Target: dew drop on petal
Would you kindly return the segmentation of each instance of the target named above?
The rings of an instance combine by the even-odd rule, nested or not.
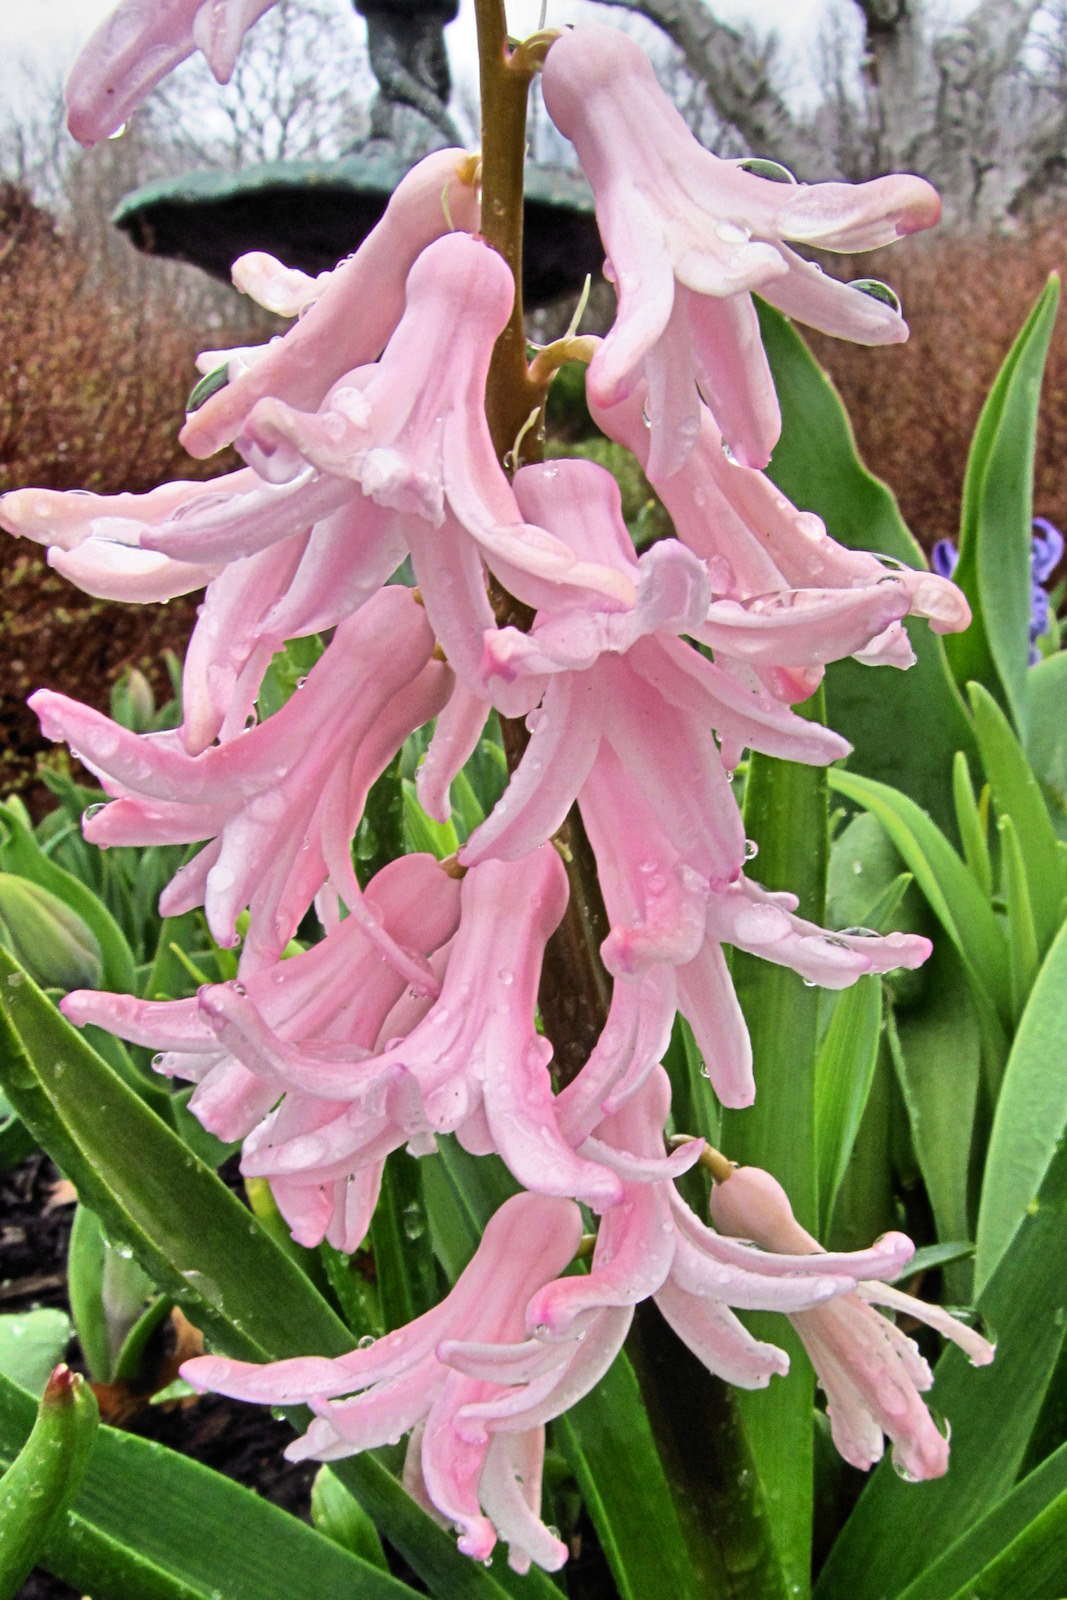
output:
[[[771,159],[758,157],[744,157],[737,164],[741,170],[773,182],[796,185],[798,181],[794,174],[787,167]]]
[[[850,287],[888,306],[899,315],[902,311],[901,302],[895,291],[888,285],[876,279],[859,279],[852,282]]]

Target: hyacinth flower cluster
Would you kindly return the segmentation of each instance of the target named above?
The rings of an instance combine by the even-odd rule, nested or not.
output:
[[[246,466],[233,474],[115,497],[24,489],[0,500],[0,525],[47,545],[52,566],[95,596],[154,601],[205,588],[185,667],[181,727],[140,736],[63,695],[42,689],[31,700],[48,738],[66,741],[110,797],[84,824],[96,844],[198,844],[163,894],[166,915],[201,907],[216,942],[232,946],[247,912],[237,978],[172,1002],[77,990],[62,1003],[67,1016],[155,1050],[158,1071],[196,1084],[190,1107],[210,1132],[243,1143],[242,1172],[266,1180],[297,1242],[354,1251],[366,1235],[389,1152],[431,1153],[440,1134],[502,1159],[524,1191],[501,1207],[448,1298],[408,1326],[337,1360],[307,1356],[260,1367],[209,1354],[185,1365],[193,1384],[253,1401],[310,1405],[314,1419],[289,1456],[327,1460],[410,1436],[404,1484],[480,1560],[503,1538],[514,1568],[562,1566],[567,1549],[539,1517],[546,1424],[590,1390],[617,1354],[638,1304],[650,1298],[697,1357],[727,1382],[756,1389],[788,1369],[785,1353],[748,1332],[737,1311],[775,1311],[792,1320],[815,1365],[840,1453],[866,1469],[890,1439],[901,1470],[918,1479],[945,1472],[948,1446],[920,1400],[931,1374],[915,1345],[876,1305],[929,1322],[981,1364],[993,1349],[969,1328],[893,1288],[914,1248],[897,1232],[856,1253],[829,1254],[797,1224],[779,1185],[688,1140],[667,1153],[670,1082],[660,1064],[678,1011],[689,1021],[721,1104],[743,1108],[756,1096],[751,1047],[723,948],[741,949],[836,990],[866,974],[922,964],[930,943],[917,935],[826,931],[798,916],[795,897],[758,884],[730,777],[745,750],[821,766],[848,754],[843,738],[794,712],[836,659],[907,668],[909,614],[944,632],[967,626],[967,603],[946,576],[902,569],[838,544],[815,515],[793,506],[764,473],[781,422],[751,292],[815,328],[876,345],[907,336],[898,308],[867,285],[841,285],[795,254],[787,241],[849,252],[884,244],[936,221],[937,195],[917,177],[809,186],[780,182],[701,149],[630,39],[586,25],[547,40],[544,103],[591,181],[619,313],[605,340],[581,340],[591,411],[606,435],[634,452],[673,520],[675,534],[636,554],[612,476],[588,460],[501,466],[485,412],[490,362],[515,300],[512,270],[480,233],[478,162],[461,150],[438,151],[412,170],[358,253],[315,281],[259,254],[236,264],[238,285],[297,321],[266,347],[212,353],[182,440],[196,458],[234,443]],[[371,786],[416,729],[434,723],[417,793],[430,817],[448,819],[449,790],[495,711],[526,726],[505,793],[452,862],[400,856],[361,889],[350,851]],[[87,141],[108,134],[168,67],[198,44],[221,75],[263,4],[125,2],[89,45],[72,78],[72,126]],[[537,1012],[544,951],[568,909],[568,875],[553,839],[576,803],[595,859],[609,930],[600,952],[613,986],[603,1031],[580,1071],[562,1084]],[[254,705],[271,657],[287,640],[332,629],[330,644],[286,706],[257,726]],[[708,1222],[683,1201],[675,1181],[700,1159],[715,1177]],[[568,1273],[583,1231],[582,1205],[600,1220],[588,1272]],[[294,956],[288,944],[313,907],[324,937]],[[498,620],[501,591],[526,612],[528,627]],[[408,558],[418,588],[389,581]]]

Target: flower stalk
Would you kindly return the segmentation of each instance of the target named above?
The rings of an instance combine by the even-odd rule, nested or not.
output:
[[[543,425],[528,426],[531,413],[542,407],[558,362],[545,361],[546,352],[527,365],[522,290],[523,203],[528,88],[556,33],[540,32],[513,49],[508,40],[504,0],[476,0],[482,123],[482,235],[505,259],[516,283],[512,313],[494,348],[486,389],[486,412],[494,445],[504,467],[518,468],[516,440],[520,438],[523,463],[539,462],[543,456]],[[567,910],[546,951],[539,996],[544,1028],[554,1047],[556,1069],[563,1085],[571,1081],[588,1058],[605,1023],[612,989],[598,952],[608,930],[595,862],[576,806],[572,810],[558,836],[570,886]],[[528,630],[533,614],[493,581],[491,596],[498,624]],[[522,719],[500,717],[508,771],[515,771],[529,739]]]

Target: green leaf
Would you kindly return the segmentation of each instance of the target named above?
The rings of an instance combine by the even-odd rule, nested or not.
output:
[[[968,1209],[968,1180],[973,1132],[981,1078],[981,1035],[970,992],[957,954],[945,941],[938,941],[928,964],[928,981],[919,1003],[906,1009],[889,1011],[888,1036],[896,1075],[907,1111],[913,1144],[933,1214],[939,1240],[947,1241],[971,1238],[972,1226]]]
[[[1013,1012],[1016,1018],[1020,1016],[1037,974],[1039,963],[1038,938],[1018,833],[1012,818],[1006,815],[999,819],[998,828],[1001,844],[1001,861],[1008,920],[1010,971]]]
[[[102,982],[105,987],[120,992],[136,992],[136,978],[133,955],[123,933],[107,908],[87,886],[54,862],[44,852],[10,803],[0,803],[0,860],[5,871],[20,875],[53,894],[84,922],[96,939],[102,962]]]
[[[426,814],[419,803],[414,782],[408,779],[403,779],[404,835],[408,850],[413,853],[427,852],[433,854],[439,861],[455,853],[459,847],[459,840],[453,823],[440,824]]]
[[[730,1159],[766,1168],[785,1186],[802,1227],[815,1228],[818,1206],[815,1131],[815,1063],[818,1033],[818,996],[791,970],[736,951],[732,963],[733,978],[752,1041],[757,1096],[753,1107],[722,1114],[722,1145]],[[766,1500],[772,1535],[790,1593],[806,1594],[810,1582],[813,1458],[813,1373],[802,1346],[780,1317],[753,1313],[749,1323],[756,1335],[789,1349],[790,1374],[761,1393],[739,1393],[737,1402]],[[744,805],[745,829],[760,851],[754,873],[768,890],[790,889],[800,897],[800,915],[820,923],[824,913],[828,842],[826,771],[755,754],[751,758]],[[821,697],[807,704],[807,712],[818,716]]]
[[[74,1331],[70,1318],[63,1311],[52,1308],[40,1308],[28,1312],[0,1315],[0,1374],[37,1396],[41,1394],[52,1370],[62,1359]]]
[[[323,653],[325,647],[319,635],[311,635],[289,641],[273,657],[264,675],[257,700],[259,719],[264,720],[276,713],[302,685],[304,680]]]
[[[1067,1036],[1067,925],[1052,946],[1033,987],[1010,1052],[993,1123],[983,1183],[977,1231],[976,1282],[980,1289],[990,1278],[1038,1192],[1067,1128],[1067,1078],[1063,1066],[1064,1040]]]
[[[7,1097],[119,1246],[131,1249],[154,1283],[187,1307],[196,1323],[225,1341],[230,1353],[254,1360],[271,1358],[278,1352],[339,1354],[350,1344],[344,1325],[223,1183],[159,1120],[63,1018],[4,951],[0,949],[0,1069]]]
[[[612,1571],[621,1600],[642,1600],[657,1592],[684,1600],[711,1600],[725,1589],[709,1589],[692,1564],[660,1463],[638,1385],[628,1358],[621,1354],[595,1389],[556,1421],[556,1437],[575,1476]]]
[[[993,1365],[973,1370],[957,1347],[948,1346],[940,1359],[928,1401],[952,1426],[951,1466],[944,1478],[919,1484],[902,1482],[887,1461],[876,1470],[830,1555],[817,1584],[816,1600],[896,1600],[906,1586],[993,1509],[1012,1488],[1064,1343],[1065,1253],[1063,1218],[1067,1203],[1067,1142],[1053,1156],[1036,1203],[1029,1209],[978,1301],[978,1311],[998,1347]]]
[[[1066,1490],[976,1577],[970,1579],[951,1600],[1033,1600],[1036,1595],[1060,1595],[1067,1584],[1067,1492]]]
[[[91,1455],[99,1419],[97,1403],[85,1379],[60,1364],[48,1380],[31,1433],[16,1458],[0,1478],[0,1600],[11,1600],[42,1554],[50,1536],[82,1482]]]
[[[946,1596],[958,1596],[965,1600],[967,1589],[1002,1553],[1007,1554],[1014,1544],[1050,1506],[1057,1504],[1067,1491],[1067,1445],[1063,1445],[1020,1483],[967,1533],[903,1591],[900,1600],[945,1600]],[[1020,1591],[1019,1600],[1033,1600],[1039,1589]],[[991,1599],[1002,1600],[1001,1591],[989,1590]],[[976,1588],[972,1592],[977,1595],[983,1592]]]
[[[559,1591],[546,1574],[535,1567],[523,1577],[511,1571],[498,1545],[488,1569],[460,1553],[453,1537],[426,1515],[372,1452],[335,1461],[331,1466],[342,1484],[358,1499],[365,1511],[438,1600],[503,1600],[507,1594],[515,1600],[559,1600]]]
[[[876,1066],[882,1017],[882,995],[880,978],[872,975],[861,979],[837,998],[828,1028],[818,1052],[815,1065],[815,1129],[818,1167],[818,1212],[820,1230],[833,1214],[835,1200],[852,1152]]]
[[[371,1222],[370,1237],[374,1254],[385,1329],[391,1332],[420,1316],[435,1304],[438,1298],[431,1237],[422,1189],[421,1163],[404,1150],[394,1151],[386,1161],[380,1197]]]
[[[405,853],[404,819],[405,805],[401,776],[402,750],[391,760],[371,786],[357,830],[354,845],[355,866],[361,888],[365,888],[373,876],[385,865]]]
[[[967,758],[963,751],[957,751],[953,765],[953,789],[957,826],[963,849],[964,858],[972,875],[985,898],[991,900],[993,889],[992,870],[987,837],[987,829],[974,795]]]
[[[353,1337],[308,1281],[215,1175],[155,1117],[87,1045],[0,950],[0,1071],[12,1102],[115,1237],[126,1242],[161,1289],[176,1296],[224,1353],[243,1359],[274,1360],[307,1353],[335,1356],[350,1350]],[[502,1600],[503,1594],[544,1600],[559,1593],[540,1573],[519,1579],[498,1561],[491,1573],[460,1554],[453,1540],[416,1505],[381,1463],[368,1454],[337,1464],[336,1472],[439,1600]],[[200,1594],[187,1588],[166,1590],[166,1594]],[[135,1600],[130,1587],[121,1600]]]
[[[1004,1029],[1010,1026],[1012,1018],[1008,951],[1005,938],[990,906],[960,857],[931,818],[912,799],[888,786],[836,767],[829,772],[829,787],[875,815],[883,825],[964,962],[979,1005],[988,996]]]
[[[1026,756],[1001,709],[980,684],[969,684],[977,740],[997,811],[1011,820],[1021,850],[1039,955],[1044,956],[1060,924],[1067,887],[1067,871],[1045,803]]]
[[[687,1553],[673,1498],[659,1458],[630,1363],[622,1353],[595,1389],[555,1423],[556,1437],[580,1486],[621,1595],[642,1600],[662,1583],[681,1600],[707,1600],[702,1590],[693,1588],[692,1559],[702,1568],[702,1547]],[[514,1181],[497,1159],[472,1157],[451,1138],[439,1140],[441,1155],[426,1160],[440,1165],[428,1190],[435,1198],[431,1214],[437,1222],[437,1195],[450,1189],[455,1200],[450,1211],[452,1235],[446,1235],[445,1250],[462,1267],[490,1216],[514,1190]],[[705,1518],[701,1546],[714,1535]]]
[[[80,1202],[76,1207],[69,1244],[67,1266],[68,1299],[89,1374],[97,1382],[109,1382],[112,1376],[112,1354],[100,1291],[105,1255],[105,1235],[98,1216]]]
[[[319,1469],[312,1486],[310,1511],[313,1525],[318,1531],[345,1549],[384,1571],[388,1571],[388,1565],[377,1531],[364,1509],[340,1481],[330,1467],[324,1465]]]
[[[762,338],[772,368],[783,419],[782,435],[773,454],[768,474],[800,509],[818,513],[832,536],[847,547],[883,553],[916,569],[925,566],[923,554],[902,520],[894,496],[859,460],[847,415],[830,380],[786,318],[757,300]],[[953,816],[949,761],[954,750],[973,748],[967,714],[945,659],[943,642],[924,622],[905,623],[917,660],[909,672],[872,669],[851,660],[831,664],[826,677],[827,722],[853,744],[851,763],[856,772],[897,786],[928,811],[944,831],[951,835]],[[922,727],[921,739],[912,730]]]
[[[414,1591],[255,1494],[215,1472],[160,1445],[111,1428],[101,1428],[90,1466],[68,1517],[49,1535],[41,1559],[48,1571],[99,1600],[261,1600],[268,1594],[290,1600],[348,1600],[409,1600]],[[32,1401],[17,1388],[0,1380],[0,1460],[16,1451],[33,1413]]]
[[[973,619],[970,629],[945,641],[949,662],[960,686],[977,679],[1009,711],[1016,728],[1025,737],[1028,719],[1027,691],[1031,578],[1030,572],[1034,453],[1042,375],[1059,299],[1059,279],[1052,274],[1002,366],[984,406],[970,449],[964,486],[958,564],[953,576],[970,601]]]
[[[942,1244],[924,1247],[916,1251],[908,1264],[895,1281],[897,1283],[906,1282],[921,1274],[973,1257],[974,1245],[967,1241],[949,1241]]]
[[[1028,681],[1030,714],[1026,743],[1027,756],[1047,804],[1055,832],[1061,841],[1067,840],[1067,652],[1060,652],[1030,668]]]

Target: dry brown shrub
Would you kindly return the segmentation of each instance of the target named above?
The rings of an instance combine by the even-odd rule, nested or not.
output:
[[[0,183],[0,492],[29,485],[102,492],[145,491],[170,478],[213,476],[233,463],[191,461],[176,441],[187,395],[196,377],[194,357],[205,341],[204,330],[143,312],[120,277],[105,287],[96,286],[89,258],[19,188]],[[198,596],[183,597],[165,606],[136,607],[93,600],[48,571],[39,546],[0,534],[0,791],[25,782],[44,743],[23,701],[32,689],[45,684],[106,708],[110,686],[125,666],[138,664],[165,691],[159,656],[167,645],[183,654]],[[227,343],[226,329],[214,328],[211,343]]]
[[[912,334],[906,345],[873,351],[817,335],[809,336],[816,354],[835,381],[851,417],[861,456],[894,489],[907,522],[927,550],[937,538],[956,536],[967,451],[982,404],[1002,360],[1051,272],[1067,265],[1067,218],[1059,217],[1012,236],[951,236],[914,239],[848,264],[847,277],[870,276],[890,282],[900,295]],[[1067,318],[1061,316],[1053,336],[1042,397],[1035,478],[1035,511],[1067,528]]]

